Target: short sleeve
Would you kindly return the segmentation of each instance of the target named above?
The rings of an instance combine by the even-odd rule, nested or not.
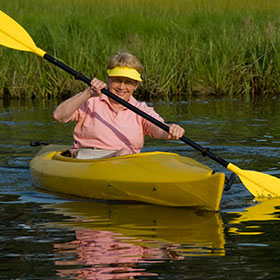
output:
[[[164,122],[164,120],[158,113],[154,111],[153,107],[149,107],[145,102],[139,102],[140,105],[139,109],[140,109],[152,117],[161,122]],[[144,118],[142,118],[142,122],[144,133],[145,135],[149,135],[149,136],[153,137],[152,132],[153,128],[155,125],[149,121]]]
[[[84,116],[88,106],[88,101],[87,101],[81,105],[80,106],[79,108],[75,110],[71,117],[65,121],[65,123],[74,121],[78,122],[79,120],[80,119],[84,117],[82,116]]]

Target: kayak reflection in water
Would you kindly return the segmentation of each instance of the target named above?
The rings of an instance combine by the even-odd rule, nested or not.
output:
[[[105,87],[112,93],[133,105],[159,121],[163,122],[163,119],[156,113],[152,107],[148,107],[146,103],[137,101],[132,95],[142,81],[141,76],[143,67],[139,60],[133,55],[129,53],[121,53],[110,57],[107,68],[108,80],[108,84],[96,78],[91,81],[91,85],[83,91],[64,101],[56,108],[53,114],[56,120],[63,123],[76,121],[76,125],[73,132],[74,144],[70,151],[73,157],[81,158],[102,158],[137,153],[143,148],[145,135],[160,139],[178,139],[184,135],[184,129],[178,125],[174,124],[169,125],[169,134],[160,128],[107,96],[100,91]]]

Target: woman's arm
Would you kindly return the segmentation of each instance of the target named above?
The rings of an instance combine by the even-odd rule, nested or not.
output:
[[[54,119],[60,122],[64,122],[72,116],[76,109],[78,109],[80,105],[87,101],[91,96],[90,92],[87,89],[82,92],[81,92],[70,98],[64,101],[60,104],[58,106],[54,111],[53,114]]]
[[[167,124],[169,127],[169,133],[166,132],[162,129],[157,126],[154,126],[152,130],[152,135],[156,138],[168,140],[172,139],[176,139],[177,140],[184,135],[185,131],[183,128],[178,125],[174,124],[169,125]]]
[[[54,119],[55,119],[60,122],[64,122],[69,119],[78,108],[91,97],[100,95],[101,93],[101,89],[106,87],[105,83],[95,78],[91,81],[91,86],[90,86],[86,89],[83,91],[64,101],[60,104],[58,106],[54,111],[53,114]]]

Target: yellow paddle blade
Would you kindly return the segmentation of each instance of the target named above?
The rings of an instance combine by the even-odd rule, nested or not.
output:
[[[280,179],[276,177],[263,173],[255,171],[245,170],[243,170],[234,165],[230,163],[226,168],[238,175],[240,179],[249,192],[256,197],[262,198],[267,197],[280,197]]]
[[[2,11],[0,9],[0,44],[10,48],[25,51],[33,52],[42,57],[43,57],[46,52],[42,50],[36,46],[33,40],[30,36],[24,29],[24,28]]]

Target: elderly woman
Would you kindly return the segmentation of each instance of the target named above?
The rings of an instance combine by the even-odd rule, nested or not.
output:
[[[144,143],[144,136],[149,135],[152,137],[162,139],[179,139],[184,133],[184,129],[175,124],[169,125],[169,134],[160,128],[105,95],[101,93],[101,89],[106,88],[114,94],[121,98],[160,121],[164,121],[152,108],[147,106],[145,102],[139,102],[132,96],[142,80],[141,75],[143,70],[143,66],[136,57],[129,53],[122,53],[110,57],[107,69],[108,79],[108,85],[102,81],[95,78],[91,81],[91,85],[83,91],[68,99],[61,103],[55,110],[53,115],[57,121],[67,123],[65,122],[76,121],[76,125],[73,133],[74,141],[74,145],[70,151],[73,156],[79,158],[99,158],[117,156],[135,153],[139,153],[143,147]]]

